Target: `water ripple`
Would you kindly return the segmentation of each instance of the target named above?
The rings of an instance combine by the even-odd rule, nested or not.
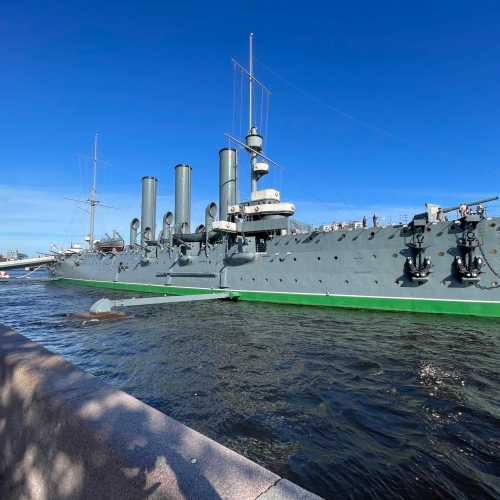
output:
[[[136,309],[123,321],[83,324],[67,315],[86,310],[97,298],[121,296],[125,293],[70,287],[34,280],[30,282],[14,281],[0,286],[0,320],[111,384],[126,391],[282,475],[327,498],[380,499],[461,498],[500,498],[500,323],[494,319],[348,311],[246,303],[198,303]]]

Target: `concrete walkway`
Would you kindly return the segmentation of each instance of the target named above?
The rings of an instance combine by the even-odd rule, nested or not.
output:
[[[0,496],[3,500],[26,499],[46,500],[69,499],[116,500],[161,498],[178,499],[230,499],[241,500],[316,499],[321,498],[310,493],[123,392],[113,388],[28,339],[0,325]]]

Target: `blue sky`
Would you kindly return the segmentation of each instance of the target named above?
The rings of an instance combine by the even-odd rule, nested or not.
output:
[[[188,161],[193,167],[193,208],[199,221],[206,202],[217,199],[217,151],[228,143],[222,134],[233,129],[233,56],[246,64],[247,33],[255,31],[256,73],[272,90],[266,151],[284,167],[274,170],[261,185],[282,190],[282,199],[297,203],[297,219],[317,223],[377,212],[388,219],[419,210],[426,201],[448,203],[500,192],[500,35],[500,4],[496,2],[219,2],[20,2],[3,5],[0,20],[0,172],[0,212],[2,216],[0,251],[15,248],[29,252],[46,249],[51,241],[62,245],[82,238],[87,229],[86,213],[63,197],[86,197],[90,180],[89,162],[93,135],[97,130],[101,136],[100,154],[106,161],[98,170],[98,198],[119,208],[98,210],[97,235],[116,226],[126,236],[129,220],[140,212],[140,177],[155,174],[159,179],[159,215],[172,207],[173,165]],[[242,155],[240,165],[240,196],[248,194],[248,169]]]

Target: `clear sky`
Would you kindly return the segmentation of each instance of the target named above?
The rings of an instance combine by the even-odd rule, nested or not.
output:
[[[98,198],[118,208],[98,210],[97,235],[116,226],[126,238],[131,217],[140,213],[140,178],[150,174],[159,178],[158,217],[172,206],[174,164],[188,161],[193,167],[193,221],[201,220],[203,208],[209,200],[217,200],[218,150],[227,144],[223,132],[239,132],[239,120],[233,118],[233,101],[240,102],[239,80],[234,81],[231,56],[246,64],[248,32],[255,32],[256,74],[272,90],[266,152],[281,165],[261,185],[282,190],[282,200],[296,202],[298,220],[317,223],[370,215],[374,210],[390,219],[419,210],[426,201],[449,204],[486,195],[497,195],[500,190],[500,3],[496,1],[346,2],[325,1],[209,2],[86,1],[82,2],[4,2],[0,19],[0,214],[0,252],[15,248],[26,251],[46,250],[50,242],[65,244],[82,239],[87,230],[87,213],[64,197],[87,197],[90,180],[90,156],[94,132],[100,132],[100,155],[105,161],[98,170]],[[244,198],[249,188],[248,166],[242,154],[240,164],[240,194]]]

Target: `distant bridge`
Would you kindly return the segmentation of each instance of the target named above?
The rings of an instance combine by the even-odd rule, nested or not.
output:
[[[20,268],[30,267],[37,267],[43,265],[52,263],[56,261],[56,256],[46,256],[44,257],[30,258],[8,261],[0,262],[0,270]]]

